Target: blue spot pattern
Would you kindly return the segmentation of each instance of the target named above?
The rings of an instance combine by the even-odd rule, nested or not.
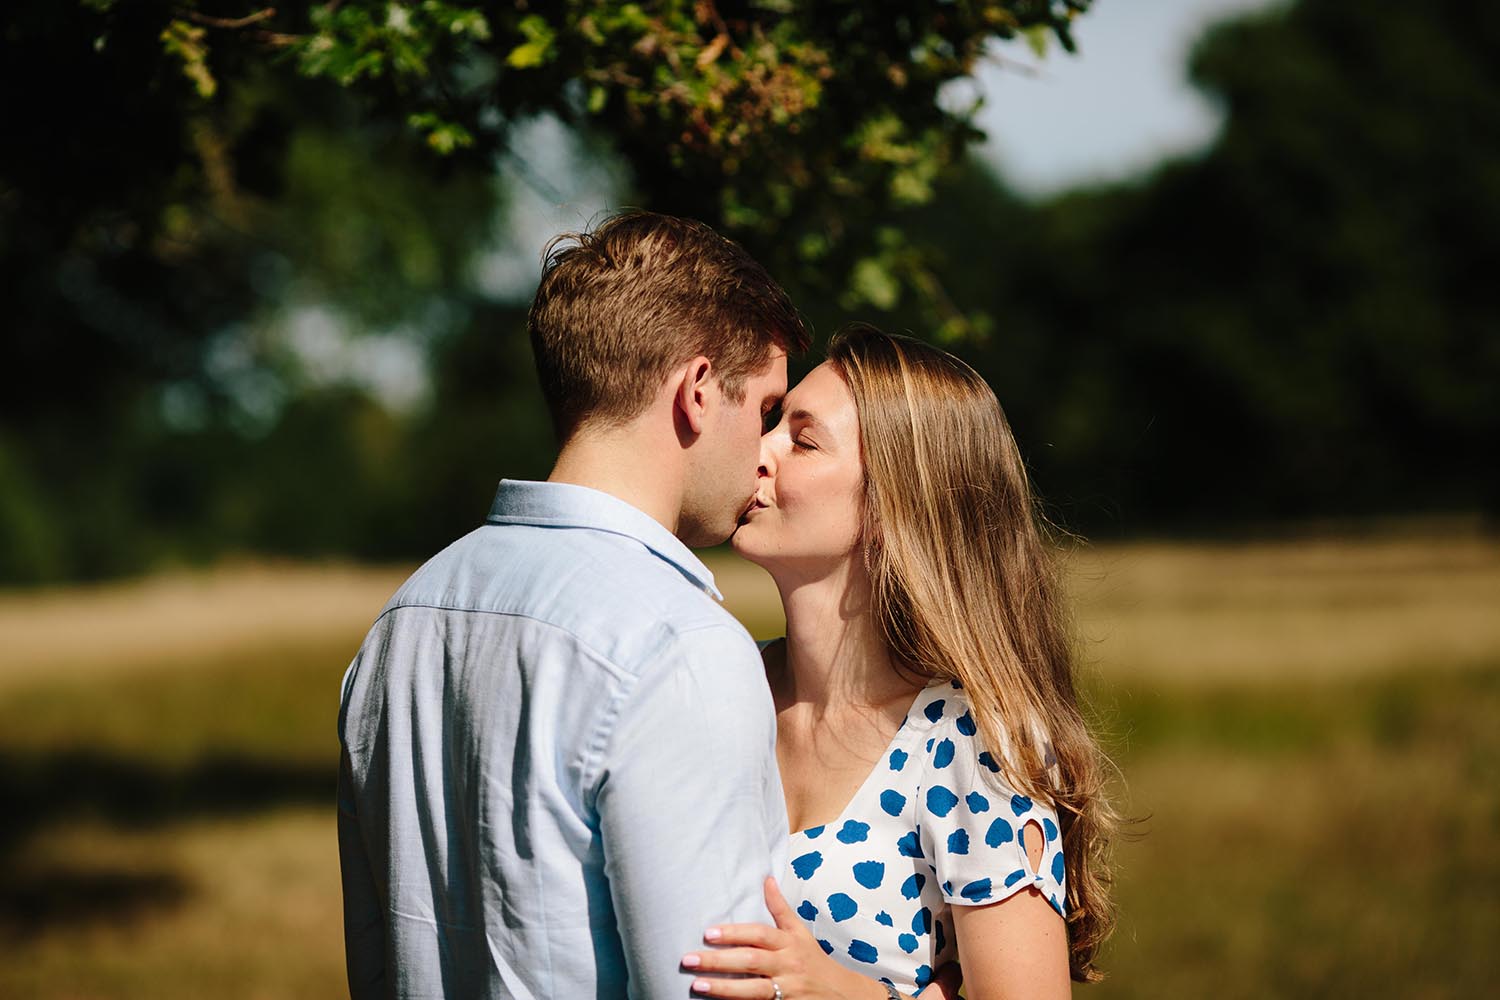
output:
[[[943,739],[937,746],[933,759],[934,767],[940,769],[947,768],[953,761],[955,750],[953,742],[948,739]]]
[[[953,792],[944,785],[933,785],[927,792],[926,804],[929,811],[940,817],[946,817],[959,800]]]
[[[862,886],[868,889],[877,889],[884,879],[885,863],[877,861],[866,861],[853,865],[853,873],[856,881]]]
[[[987,877],[965,884],[959,894],[964,898],[976,902],[988,899],[991,895],[991,880]]]
[[[930,907],[924,906],[913,916],[911,927],[913,934],[921,936],[931,933],[932,925],[932,912]]]
[[[829,896],[827,902],[829,913],[835,922],[841,922],[848,919],[856,914],[858,909],[857,903],[847,894],[840,892]]]
[[[836,836],[841,843],[852,844],[866,841],[871,825],[851,819],[846,822]]]
[[[821,866],[823,858],[821,851],[813,851],[794,859],[791,864],[797,879],[806,880]]]
[[[925,876],[919,873],[914,873],[906,879],[902,886],[901,891],[904,898],[909,899],[916,899],[920,894],[926,880]]]
[[[815,928],[823,951],[911,995],[931,982],[934,970],[956,957],[950,913],[954,907],[991,904],[1029,885],[1037,886],[1054,909],[1065,915],[1066,885],[1057,814],[1044,798],[1033,799],[1009,787],[994,757],[980,749],[978,725],[962,688],[940,680],[921,693],[883,755],[873,763],[873,773],[836,822],[792,834],[787,888],[800,920]],[[1046,837],[1043,865],[1035,873],[1026,856],[1021,830]]]

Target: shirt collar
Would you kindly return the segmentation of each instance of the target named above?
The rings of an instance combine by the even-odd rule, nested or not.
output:
[[[719,600],[724,600],[709,569],[674,535],[661,524],[641,510],[610,494],[590,488],[571,484],[512,480],[501,480],[486,521],[491,524],[524,524],[555,527],[576,527],[608,532],[634,539],[679,570],[691,582]]]

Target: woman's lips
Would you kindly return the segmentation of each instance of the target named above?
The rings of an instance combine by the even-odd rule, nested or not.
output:
[[[767,508],[768,504],[757,497],[754,497],[751,502],[739,519],[739,524],[744,524],[750,517],[754,513],[761,509]]]

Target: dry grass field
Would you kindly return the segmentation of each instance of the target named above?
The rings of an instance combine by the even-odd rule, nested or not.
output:
[[[1065,562],[1078,613],[1087,699],[1122,773],[1122,806],[1142,820],[1118,851],[1121,925],[1106,958],[1110,981],[1077,991],[1083,997],[1456,997],[1490,993],[1500,970],[1500,714],[1500,542],[1473,535],[1208,546],[1134,545],[1077,549]],[[331,808],[338,680],[364,629],[403,574],[401,570],[245,565],[115,585],[0,596],[0,984],[0,998],[325,998],[343,991],[339,893]],[[714,565],[732,607],[759,637],[779,628],[774,589],[753,567],[716,557]]]

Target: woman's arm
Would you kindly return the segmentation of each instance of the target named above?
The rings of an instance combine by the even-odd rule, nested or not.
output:
[[[963,966],[967,1000],[1049,1000],[1071,996],[1066,928],[1063,921],[1039,890],[1029,887],[997,903],[980,906],[954,906],[951,911]]]

